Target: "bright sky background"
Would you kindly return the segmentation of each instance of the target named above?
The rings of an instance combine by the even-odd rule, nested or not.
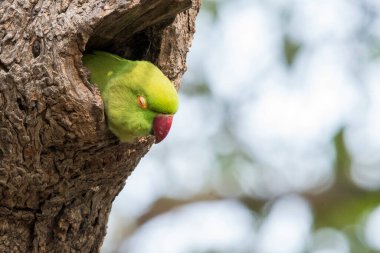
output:
[[[163,196],[182,198],[214,190],[231,197],[241,194],[251,194],[258,197],[274,197],[286,193],[327,187],[332,181],[334,153],[331,139],[339,128],[347,126],[348,145],[354,157],[353,179],[357,184],[369,189],[379,189],[380,181],[380,85],[380,60],[369,61],[371,51],[356,36],[362,25],[366,23],[365,17],[359,10],[357,1],[345,0],[272,0],[264,1],[242,0],[222,1],[217,21],[208,13],[202,10],[197,21],[197,31],[188,58],[189,69],[184,79],[184,86],[202,82],[209,84],[213,100],[206,96],[193,96],[181,95],[181,104],[168,137],[162,144],[155,145],[141,162],[114,203],[103,252],[157,253],[187,253],[200,252],[211,249],[221,252],[292,253],[303,252],[307,248],[314,253],[350,253],[348,240],[343,233],[329,228],[321,229],[310,235],[313,222],[310,208],[305,200],[295,194],[285,195],[274,202],[266,219],[259,226],[254,214],[249,214],[247,208],[232,200],[218,201],[192,204],[158,217],[147,223],[117,249],[122,236],[123,227],[134,226],[134,219],[140,215],[157,199]],[[243,162],[231,173],[242,186],[238,190],[232,185],[223,184],[224,180],[219,172],[210,140],[218,137],[227,108],[232,124],[230,128],[259,164],[253,167]],[[302,44],[300,54],[291,69],[285,66],[281,48],[283,34],[287,33],[295,40]],[[372,247],[380,251],[378,236],[380,232],[380,209],[378,208],[366,221],[364,237]],[[380,19],[375,19],[374,24],[368,25],[368,32],[379,35]],[[216,149],[221,153],[227,153],[234,147],[223,141]],[[367,1],[367,3],[380,13],[380,0]],[[290,19],[281,18],[285,9],[294,11]]]

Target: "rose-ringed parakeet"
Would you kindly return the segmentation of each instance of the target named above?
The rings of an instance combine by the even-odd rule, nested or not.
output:
[[[83,55],[83,63],[91,71],[90,82],[96,85],[99,89],[104,103],[109,129],[123,142],[132,142],[136,137],[145,136],[152,134],[156,137],[156,144],[165,138],[169,131],[172,123],[172,118],[178,107],[178,95],[176,89],[170,81],[156,66],[149,62],[145,61],[131,61],[110,53],[99,51]]]

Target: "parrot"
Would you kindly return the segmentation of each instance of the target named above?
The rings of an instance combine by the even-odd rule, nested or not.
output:
[[[84,54],[82,59],[84,65],[90,72],[90,82],[98,87],[104,104],[108,127],[114,135],[116,135],[120,141],[130,143],[139,137],[151,135],[155,135],[155,143],[161,142],[168,134],[172,124],[173,116],[177,111],[179,100],[177,92],[171,81],[153,63],[146,61],[136,61],[125,59],[117,55],[102,51],[92,51],[94,52]]]

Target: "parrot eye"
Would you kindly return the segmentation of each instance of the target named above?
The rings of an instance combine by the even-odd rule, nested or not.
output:
[[[146,97],[141,96],[138,96],[137,101],[138,106],[143,109],[147,109],[147,102],[145,98]]]

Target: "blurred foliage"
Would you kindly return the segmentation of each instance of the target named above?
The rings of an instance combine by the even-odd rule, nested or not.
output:
[[[373,59],[374,60],[378,60],[380,57],[380,42],[379,40],[375,40],[377,41],[374,41],[371,47],[371,55]]]
[[[350,179],[349,174],[351,166],[351,156],[346,146],[344,139],[344,127],[334,136],[333,140],[336,156],[335,164],[336,172],[336,181],[332,187],[326,192],[318,196],[314,196],[310,199],[314,209],[314,220],[315,228],[326,227],[333,227],[341,230],[346,233],[350,240],[351,252],[377,252],[368,248],[361,238],[360,229],[364,218],[375,208],[380,204],[380,195],[378,191],[367,191],[356,186]]]
[[[244,191],[240,181],[239,173],[244,172],[240,165],[244,163],[252,166],[259,164],[248,148],[239,139],[231,128],[236,119],[233,109],[236,104],[231,105],[216,96],[206,81],[200,81],[181,86],[181,92],[188,97],[208,97],[207,104],[216,103],[223,108],[222,123],[216,135],[206,141],[213,146],[214,164],[214,174],[212,174],[214,186],[207,186],[205,192],[179,199],[162,197],[151,204],[150,208],[137,219],[137,229],[154,218],[177,209],[182,206],[204,201],[214,201],[233,198],[243,204],[257,218],[260,226],[263,221],[268,218],[269,211],[273,203],[283,196],[258,196],[253,193]],[[327,188],[317,191],[310,190],[290,192],[298,194],[306,199],[310,206],[313,214],[313,222],[311,235],[321,228],[332,228],[336,229],[348,238],[350,246],[350,252],[357,253],[369,253],[376,252],[367,245],[362,234],[364,220],[380,203],[380,192],[375,190],[371,191],[360,187],[353,182],[351,173],[354,158],[346,144],[346,127],[341,127],[331,139],[331,144],[335,157],[334,166],[334,180]],[[305,45],[292,37],[292,35],[285,26],[280,47],[283,63],[290,68],[295,64]],[[221,5],[229,1],[217,0],[204,0],[202,9],[211,15],[214,21],[218,19]],[[380,40],[371,37],[369,41],[365,41],[366,45],[370,50],[370,57],[380,57]],[[222,253],[206,249],[203,253]],[[261,176],[260,171],[254,176]],[[366,31],[367,26],[360,28]],[[228,149],[222,146],[228,144]],[[286,12],[288,16],[292,12]]]
[[[205,9],[212,14],[215,19],[218,15],[218,11],[217,4],[215,1],[207,1],[205,2],[204,3],[203,8]]]
[[[182,87],[181,88],[181,93],[185,94],[189,96],[211,96],[211,91],[209,87],[206,83],[197,83],[193,85],[186,85]]]
[[[315,224],[316,228],[323,227],[334,227],[338,229],[344,229],[360,224],[364,216],[379,205],[380,201],[380,194],[376,191],[367,191],[358,187],[350,180],[351,156],[346,146],[344,139],[344,128],[341,128],[335,136],[333,140],[336,156],[335,162],[336,178],[334,185],[326,192],[319,196],[315,196],[311,198],[314,207],[315,219]]]
[[[351,168],[351,157],[345,143],[344,136],[344,127],[337,132],[337,133],[333,139],[334,146],[336,159],[335,160],[335,166],[337,174],[337,180],[342,180],[347,181],[345,180],[349,178],[349,172]]]
[[[288,36],[284,36],[283,41],[283,50],[286,62],[286,63],[288,66],[292,66],[294,61],[297,57],[297,55],[300,49],[301,49],[301,45],[295,41],[293,40]]]
[[[217,0],[207,0],[202,2],[202,9],[203,9],[210,13],[214,19],[218,19],[217,18],[219,14],[219,10],[218,6],[219,4]]]
[[[378,191],[368,191],[359,187],[352,182],[350,174],[352,163],[352,157],[345,143],[345,129],[341,128],[332,139],[332,141],[335,151],[335,181],[333,185],[321,193],[305,193],[305,196],[312,206],[314,217],[314,228],[317,229],[327,227],[333,227],[340,230],[348,236],[350,242],[351,252],[373,252],[363,240],[359,231],[365,217],[380,204],[380,195]],[[288,34],[283,34],[282,50],[286,66],[292,67],[297,58],[303,46]],[[236,168],[241,156],[246,157],[245,152],[245,147],[236,150],[232,153],[217,156],[217,160],[221,169],[227,174],[231,173],[230,168]],[[240,199],[243,203],[255,213],[263,213],[262,219],[264,219],[267,213],[262,211],[267,207],[271,200],[256,199],[247,196]],[[214,17],[218,17],[218,13],[220,2],[213,0],[205,0],[203,7],[207,11]],[[189,94],[193,95],[197,93],[200,95],[210,91],[207,87],[207,83],[200,85],[195,85],[193,89]],[[372,55],[376,57],[380,57],[380,43],[376,42],[376,46],[372,46]],[[250,156],[249,163],[253,162]],[[285,12],[289,15],[289,12]]]

